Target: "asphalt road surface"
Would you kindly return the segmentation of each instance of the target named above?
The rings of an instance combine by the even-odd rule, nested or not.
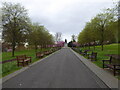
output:
[[[78,57],[74,55],[74,53],[68,48],[62,48],[62,49],[58,51],[54,54],[50,56],[44,60],[40,62],[35,65],[32,66],[28,69],[12,78],[3,83],[3,88],[107,88],[107,86],[86,66],[82,63]]]

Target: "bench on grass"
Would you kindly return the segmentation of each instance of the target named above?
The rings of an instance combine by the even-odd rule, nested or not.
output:
[[[19,67],[21,63],[23,67],[26,65],[28,65],[30,62],[31,64],[31,57],[27,57],[26,55],[19,55],[21,56],[16,56],[17,62],[17,66]]]
[[[84,51],[80,53],[85,56],[86,56],[88,51],[89,50],[84,50]]]
[[[51,50],[48,52],[51,54],[54,52]]]
[[[120,71],[120,60],[119,62],[120,58],[120,55],[116,55],[110,54],[112,55],[107,55],[105,56],[110,56],[110,59],[108,60],[102,60],[103,62],[103,70],[104,68],[108,68],[114,71],[113,72],[114,76],[115,76],[117,71]]]
[[[90,54],[86,54],[88,55],[88,59],[91,59],[91,61],[96,61],[97,59],[97,52],[93,52]]]
[[[49,51],[45,51],[44,53],[45,55],[49,55],[50,54]]]
[[[80,53],[83,55],[87,55],[87,51],[84,51]]]
[[[41,58],[45,55],[43,53],[39,52],[36,53],[36,58]]]
[[[80,48],[79,53],[82,54],[82,50]]]

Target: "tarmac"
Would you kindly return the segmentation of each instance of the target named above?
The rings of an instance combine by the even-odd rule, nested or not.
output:
[[[1,79],[2,81],[3,88],[37,88],[35,87],[40,88],[109,88],[118,88],[118,79],[116,78],[110,73],[106,70],[104,70],[101,68],[100,68],[87,59],[75,52],[71,49],[67,47],[65,47],[60,50],[46,57],[41,60],[34,63],[15,72],[9,75],[4,77]],[[30,75],[33,71],[37,73]],[[19,82],[24,82],[25,84],[23,85]],[[44,69],[46,71],[43,71],[43,67]],[[26,76],[27,76],[27,78],[23,78]],[[36,69],[39,67],[39,70]],[[82,69],[77,69],[80,68]],[[31,84],[26,84],[29,83]],[[38,81],[37,79],[38,77]],[[48,82],[49,80],[49,84]],[[33,83],[34,81],[34,85]],[[76,78],[73,78],[74,77]],[[24,79],[21,79],[22,78]]]

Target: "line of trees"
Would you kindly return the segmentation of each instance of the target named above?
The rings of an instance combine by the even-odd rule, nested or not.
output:
[[[17,4],[9,3],[5,3],[7,2],[3,3],[2,10],[1,8],[2,12],[2,27],[3,25],[2,38],[3,42],[5,42],[11,45],[12,47],[12,56],[14,56],[14,52],[16,48],[16,46],[20,46],[18,45],[28,43],[30,45],[34,45],[36,52],[38,48],[39,47],[45,47],[50,44],[53,44],[54,42],[53,37],[45,27],[40,25],[37,23],[35,23],[33,24],[28,16],[27,10],[22,6],[18,2]]]
[[[43,49],[41,48],[47,48],[48,45],[50,45],[54,44],[54,40],[53,37],[44,26],[40,26],[38,23],[35,23],[30,25],[31,26],[30,31],[28,35],[28,37],[27,41],[29,44],[30,45],[34,45],[34,46],[36,53],[38,48],[39,48]]]
[[[98,14],[92,19],[91,20],[91,21],[86,23],[85,28],[79,33],[78,38],[78,43],[82,45],[88,44],[88,46],[92,43],[94,43],[95,46],[97,42],[98,43],[101,45],[101,50],[103,50],[103,46],[104,44],[109,42],[110,43],[120,43],[120,37],[118,37],[118,34],[120,29],[117,28],[120,28],[120,25],[119,27],[118,23],[120,20],[118,17],[118,7],[120,7],[119,5],[114,6],[116,7],[110,9],[110,8],[103,10],[103,12]]]

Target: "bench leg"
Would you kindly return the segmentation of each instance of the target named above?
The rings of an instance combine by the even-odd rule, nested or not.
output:
[[[104,63],[103,65],[103,70],[104,68]]]
[[[23,61],[23,63],[23,68],[25,65]]]
[[[113,69],[114,77],[116,74],[116,69]]]
[[[104,68],[104,60],[103,62],[103,70]]]
[[[29,61],[26,62],[28,66],[29,62]]]
[[[90,56],[91,60],[91,61],[95,61],[95,59],[91,57]]]
[[[19,61],[17,64],[18,68],[19,66]]]

